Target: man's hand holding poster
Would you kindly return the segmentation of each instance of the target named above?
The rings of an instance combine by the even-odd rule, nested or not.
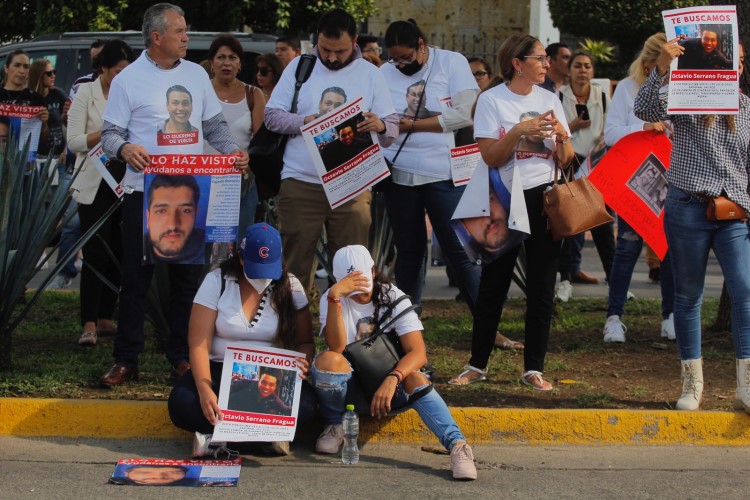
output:
[[[362,106],[362,97],[352,102],[336,108],[305,126],[301,130],[308,150],[315,164],[331,207],[335,208],[364,191],[374,184],[390,175],[375,132],[357,132],[357,125],[364,120],[363,113],[367,111]]]
[[[237,238],[241,183],[241,172],[234,167],[236,158],[231,155],[152,155],[150,165],[145,169],[144,194],[144,264],[152,264],[158,261],[182,264],[204,264],[206,260],[206,244],[235,242]]]
[[[470,260],[478,265],[487,264],[517,245],[529,236],[530,230],[519,170],[511,166],[496,168],[490,168],[480,159],[469,183],[466,187],[452,218],[452,225]]]
[[[0,103],[0,115],[9,118],[10,129],[13,131],[14,136],[18,141],[19,148],[24,148],[27,140],[29,141],[29,150],[27,162],[32,162],[36,160],[39,142],[43,125],[41,120],[38,116],[39,112],[44,107],[38,106],[18,105],[14,104]]]
[[[680,46],[682,54],[673,60],[670,69],[670,80],[667,110],[669,114],[736,114],[739,110],[739,39],[736,7],[732,5],[724,6],[700,6],[671,10],[662,12],[667,39]]]
[[[668,249],[663,226],[663,210],[668,188],[665,172],[669,167],[672,144],[666,134],[660,132],[644,131],[628,135],[616,143],[598,163],[596,167],[589,175],[589,179],[601,192],[605,201],[619,216],[624,218],[655,252],[662,260]]]
[[[303,353],[268,347],[248,347],[246,343],[229,343],[225,355],[218,403],[221,410],[221,417],[214,429],[213,439],[217,441],[291,441],[295,435],[302,381],[296,358],[305,358]]]

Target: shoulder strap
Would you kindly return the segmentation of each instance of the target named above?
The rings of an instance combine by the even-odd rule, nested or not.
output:
[[[254,93],[255,87],[251,85],[247,84],[245,86],[246,100],[248,104],[248,108],[252,114],[254,107]]]
[[[317,57],[309,53],[301,56],[300,60],[296,69],[295,77],[296,77],[295,89],[290,112],[295,114],[297,111],[297,102],[300,90],[303,84],[309,79],[316,62]]]
[[[220,295],[220,299],[223,294],[225,290],[226,286],[226,278],[227,272],[222,266],[221,271],[221,280]]]
[[[409,312],[414,310],[420,306],[413,304],[385,323],[385,319],[391,316],[397,305],[405,299],[412,300],[409,295],[405,294],[389,304],[384,314],[377,319],[377,327],[380,332],[384,332],[399,319]]]
[[[606,94],[604,90],[602,90],[602,103],[603,113],[606,114],[607,108]]]
[[[562,91],[558,91],[559,98],[561,103],[563,102],[563,95]]]

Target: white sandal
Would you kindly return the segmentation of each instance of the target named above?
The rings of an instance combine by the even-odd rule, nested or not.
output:
[[[448,382],[449,385],[468,385],[477,382],[485,381],[487,377],[488,371],[479,369],[470,365],[468,365],[464,371],[460,373],[457,377],[450,379]],[[461,382],[458,380],[467,376],[470,372],[477,372],[480,376],[476,378],[467,378],[465,382]]]
[[[533,370],[530,370],[525,372],[522,376],[521,381],[522,384],[530,387],[534,390],[543,392],[547,392],[553,390],[552,384],[544,380],[542,376],[542,372],[537,371]]]

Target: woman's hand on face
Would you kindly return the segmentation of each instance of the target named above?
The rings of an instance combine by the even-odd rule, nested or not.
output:
[[[305,357],[296,357],[297,366],[300,370],[299,377],[304,380],[309,370],[310,365],[308,361]]]
[[[674,58],[678,57],[684,54],[685,48],[678,43],[680,39],[679,37],[671,40],[662,46],[661,52],[657,60],[657,67],[660,75],[665,75],[669,70],[669,68]]]
[[[378,389],[372,398],[371,407],[371,415],[374,417],[379,419],[386,416],[391,409],[391,402],[395,393],[398,383],[397,379],[392,376],[386,376]]]
[[[365,293],[369,293],[371,284],[369,279],[363,275],[362,271],[355,271],[340,280],[330,288],[328,296],[333,299],[338,299],[354,292]]]
[[[215,426],[218,420],[224,420],[218,405],[217,396],[210,387],[199,391],[200,405],[203,413],[205,417],[210,424]]]

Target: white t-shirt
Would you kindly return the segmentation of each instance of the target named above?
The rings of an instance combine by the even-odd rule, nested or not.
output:
[[[372,333],[374,325],[374,315],[375,309],[373,303],[360,304],[347,297],[341,297],[342,312],[347,336],[347,345],[368,336]],[[398,319],[390,329],[394,329],[399,336],[415,331],[423,331],[423,326],[416,313],[412,311]],[[321,335],[326,324],[328,304],[328,289],[320,299],[320,313]],[[391,316],[394,317],[407,308],[412,305],[411,300],[405,299],[397,304]],[[394,285],[390,286],[389,296],[392,303],[405,294]]]
[[[380,69],[388,84],[391,99],[396,110],[402,117],[413,118],[418,104],[420,110],[417,119],[442,115],[451,105],[451,97],[465,90],[479,90],[476,80],[473,76],[467,59],[459,53],[429,47],[429,57],[427,62],[416,74],[409,76],[403,74],[393,64],[383,64]],[[414,133],[409,137],[394,164],[399,170],[420,175],[426,175],[437,179],[446,180],[451,179],[450,160],[450,148],[455,146],[454,131],[439,133]],[[407,134],[400,134],[399,138],[386,150],[386,157],[392,160]],[[423,88],[425,93],[419,105],[419,96]]]
[[[474,120],[474,137],[479,138],[500,139],[514,126],[521,121],[540,115],[552,109],[569,136],[570,133],[558,95],[534,85],[529,95],[518,95],[509,90],[506,84],[501,84],[482,93],[478,98]],[[555,167],[552,152],[554,145],[554,137],[542,140],[522,139],[517,145],[509,160],[514,162],[512,166],[520,168],[523,189],[529,189],[553,181]]]
[[[231,132],[238,144],[241,150],[247,151],[252,135],[252,118],[247,101],[248,100],[244,99],[237,103],[229,103],[220,101],[222,112]],[[217,150],[210,146],[208,142],[204,140],[204,154],[220,154]]]
[[[215,334],[212,341],[210,360],[223,362],[228,342],[247,341],[248,345],[264,347],[272,347],[277,335],[278,317],[271,301],[273,285],[267,288],[262,297],[256,313],[252,320],[248,321],[242,309],[239,284],[235,277],[227,275],[225,279],[226,286],[223,294],[221,294],[221,270],[217,269],[205,276],[193,302],[218,312],[215,324]],[[309,304],[302,285],[296,277],[289,274],[293,302],[295,310],[301,310]]]
[[[103,120],[128,130],[128,142],[144,147],[149,154],[203,154],[203,139],[202,122],[212,118],[221,113],[221,107],[205,70],[197,64],[184,60],[171,69],[161,69],[147,59],[145,50],[138,59],[123,70],[112,82]],[[181,86],[190,93],[192,109],[189,113],[189,131],[178,133],[165,133],[165,124],[170,118],[167,101],[167,90],[176,85]],[[144,179],[142,172],[135,172],[128,167],[123,184],[137,191],[143,191]],[[184,102],[174,113],[178,120],[184,118],[185,108]]]
[[[344,68],[337,70],[330,70],[317,60],[308,81],[302,85],[298,99],[297,115],[306,116],[320,113],[320,104],[325,90],[335,87],[343,91],[343,103],[351,102],[361,97],[363,109],[368,110],[381,118],[396,113],[388,96],[388,90],[385,82],[377,67],[362,58],[358,58]],[[321,184],[321,180],[301,134],[289,137],[284,153],[282,179],[291,178],[310,183]],[[297,67],[301,58],[297,57],[286,67],[266,107],[288,111],[291,107],[296,79],[295,75]]]

